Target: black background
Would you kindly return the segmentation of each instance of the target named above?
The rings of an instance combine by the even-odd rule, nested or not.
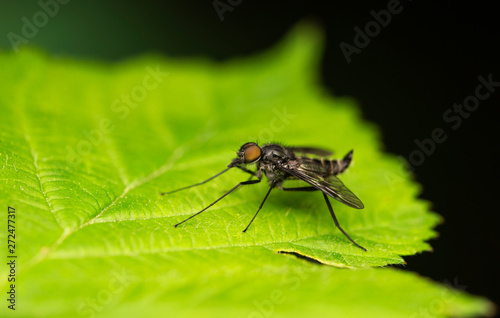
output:
[[[217,60],[249,55],[264,50],[276,43],[298,22],[306,18],[317,22],[325,31],[326,45],[322,63],[322,81],[335,96],[349,96],[357,99],[366,119],[378,124],[382,131],[386,150],[406,158],[417,147],[413,140],[430,138],[433,129],[442,128],[448,137],[414,171],[417,179],[423,186],[422,198],[434,203],[433,209],[444,217],[445,223],[439,226],[440,238],[430,241],[435,251],[405,258],[408,264],[404,268],[441,282],[454,281],[471,293],[485,296],[500,304],[498,265],[495,259],[500,247],[498,235],[498,169],[498,112],[500,87],[454,131],[443,119],[444,112],[474,93],[480,75],[486,78],[491,74],[494,81],[500,82],[499,56],[500,29],[498,12],[491,3],[460,4],[454,1],[434,2],[401,0],[402,9],[359,54],[353,54],[351,64],[347,62],[339,46],[342,41],[352,45],[356,26],[362,29],[373,19],[369,11],[386,9],[389,1],[377,1],[334,4],[316,1],[243,1],[225,13],[222,22],[211,1],[187,1],[167,2],[149,0],[145,1],[71,1],[60,8],[60,12],[29,42],[52,53],[105,60],[117,60],[146,52],[156,51],[172,56],[207,56]],[[19,1],[14,4],[0,3],[0,25],[3,37],[0,42],[3,49],[12,49],[5,35],[10,31],[20,33],[22,16],[30,16],[38,10],[36,2]]]

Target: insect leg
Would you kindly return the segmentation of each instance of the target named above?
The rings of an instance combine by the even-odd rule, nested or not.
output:
[[[244,232],[246,232],[249,227],[252,223],[263,206],[272,189],[274,188],[275,184],[271,185],[264,199],[260,205],[256,213],[250,222],[247,226],[243,231]]]
[[[256,177],[260,179],[258,174],[257,173],[257,172],[252,171],[244,167],[240,166],[235,166],[245,172],[250,173],[248,174],[252,174],[251,175],[248,180],[250,180],[254,177]]]
[[[366,249],[355,242],[341,227],[335,215],[332,207],[327,195],[324,192],[323,195],[325,199],[325,200],[333,219],[335,224],[344,235],[354,244],[365,251],[367,251]]]
[[[161,195],[169,194],[183,190],[200,185],[201,185],[219,176],[229,170],[231,168],[226,168],[226,169],[215,175],[204,181],[191,185],[177,189],[172,191],[166,192],[161,193]]]
[[[257,180],[252,180],[238,183],[238,184],[219,198],[209,205],[200,211],[196,213],[184,220],[176,224],[174,227],[176,227],[181,224],[185,222],[203,212],[215,204],[229,194],[238,188],[239,186],[244,185],[255,184],[261,182],[261,179]]]
[[[246,172],[252,175],[253,176],[258,177],[257,173],[246,168],[241,166],[235,166],[238,168],[245,172]]]

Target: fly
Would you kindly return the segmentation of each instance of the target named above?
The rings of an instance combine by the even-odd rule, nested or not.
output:
[[[341,227],[335,215],[328,196],[352,208],[363,209],[364,205],[359,198],[346,187],[336,176],[346,170],[352,159],[353,151],[351,150],[343,159],[335,160],[323,158],[331,155],[331,151],[310,147],[286,147],[279,144],[270,143],[260,147],[254,141],[243,144],[237,152],[237,156],[224,170],[204,181],[168,192],[161,193],[162,195],[169,194],[204,184],[233,168],[238,168],[252,176],[250,180],[241,182],[205,208],[175,225],[176,227],[203,212],[241,186],[261,183],[263,175],[266,175],[270,187],[257,211],[243,232],[247,231],[266,201],[271,191],[275,188],[285,191],[321,191],[334,222],[338,229],[356,246],[366,251],[366,249],[355,242]],[[309,186],[288,188],[283,186],[283,181],[296,179],[306,182]],[[256,163],[256,171],[251,171],[245,165]],[[314,158],[305,155],[315,155],[321,158]],[[254,176],[257,180],[251,180]]]

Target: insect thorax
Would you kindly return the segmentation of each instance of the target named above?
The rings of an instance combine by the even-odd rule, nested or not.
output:
[[[279,168],[280,165],[288,165],[288,164],[292,158],[288,152],[283,146],[275,144],[270,144],[262,147],[262,157],[258,164],[258,169],[262,171],[266,176],[270,184],[278,182],[283,181],[291,175]]]

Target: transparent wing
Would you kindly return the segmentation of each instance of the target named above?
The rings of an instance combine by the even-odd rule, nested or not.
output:
[[[333,155],[333,152],[328,150],[319,148],[311,147],[286,147],[296,153],[318,155],[316,156],[325,157]]]
[[[310,158],[306,157],[298,157],[297,160],[300,164],[300,170],[312,174],[310,175],[318,174],[324,177],[325,177],[331,174],[327,166],[321,160],[321,159]],[[329,159],[327,162],[330,163]]]
[[[335,176],[329,176],[325,182],[329,187],[336,197],[337,200],[351,207],[359,209],[363,209],[364,205],[360,199],[350,190],[346,187],[340,179]]]
[[[344,185],[341,180],[334,176],[328,176],[326,179],[311,170],[307,170],[300,166],[295,169],[291,169],[281,166],[280,168],[298,179],[302,180],[336,200],[349,206],[358,209],[363,209],[364,205],[359,198]]]

